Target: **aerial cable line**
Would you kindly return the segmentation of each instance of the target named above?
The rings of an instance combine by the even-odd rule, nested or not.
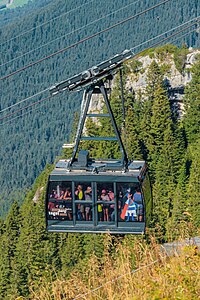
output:
[[[5,116],[1,118],[0,117],[0,121],[14,115],[15,114],[22,111],[23,110],[33,106],[40,103],[50,99],[52,96],[47,96],[49,97],[44,98],[33,103],[28,105],[13,112],[9,114],[8,114]]]
[[[34,97],[40,95],[40,94],[45,92],[49,90],[49,88],[45,89],[44,90],[37,93],[24,99],[20,101],[15,103],[15,104],[10,105],[10,106],[5,108],[1,110],[0,109],[0,113],[1,113],[16,106],[17,105],[18,105],[28,100],[29,100]]]
[[[162,36],[187,24],[190,22],[195,21],[194,23],[184,28],[180,32],[184,31],[189,28],[197,24],[200,16],[194,18],[171,29],[148,40],[137,45],[130,49],[130,50],[134,51],[133,50],[142,46]],[[48,90],[48,88],[44,90],[33,95],[18,102],[1,110],[0,109],[0,113],[1,113],[11,108],[36,96]],[[158,43],[154,44],[154,46],[160,43],[159,41]],[[175,36],[176,35],[179,33],[175,32]],[[190,33],[186,33],[184,36],[188,34]],[[173,35],[169,37],[171,38],[172,36],[173,38]],[[194,30],[190,31],[193,32]],[[168,37],[166,38],[167,40],[168,38]],[[150,46],[151,48],[153,47],[151,46]]]
[[[195,17],[197,18],[193,19],[197,21],[195,22],[172,34],[168,37],[162,39],[162,40],[155,43],[148,48],[151,48],[157,45],[166,40],[173,37],[174,36],[179,34],[193,26],[197,24],[198,22],[198,18],[200,17]],[[162,36],[176,29],[177,29],[184,25],[182,24],[167,31],[148,40],[140,44],[135,46],[136,47],[131,48],[132,51],[137,48],[142,46],[143,45],[152,41],[157,38]],[[11,108],[28,100],[40,94],[49,90],[49,88],[46,88],[46,89],[24,99],[16,103],[1,110],[0,113],[1,113]],[[184,36],[189,34],[190,33],[195,31],[197,29],[193,29],[193,30],[184,34]],[[189,22],[186,22],[183,24],[187,24]],[[137,56],[140,52],[136,54]]]
[[[172,34],[168,37],[162,39],[162,41],[159,41],[157,42],[145,49],[143,50],[149,49],[158,45],[162,42],[168,40],[170,38],[172,38],[180,33],[181,33],[187,29],[188,29],[193,26],[197,24],[197,22],[193,22],[195,23],[191,24],[184,28],[180,30],[179,31]],[[196,28],[194,29],[193,30],[186,33],[185,35],[187,35],[192,32],[196,31]],[[179,37],[179,38],[183,38],[181,37],[183,36]],[[142,49],[141,53],[143,51]]]
[[[0,126],[2,126],[9,123],[14,120],[20,118],[21,118],[30,113],[34,111],[40,110],[42,106],[43,107],[45,106],[45,102],[43,105],[42,103],[39,107],[33,108],[31,109],[22,114],[12,118],[12,119],[9,120],[5,122],[0,124]],[[41,110],[40,113],[42,113]]]
[[[37,101],[18,110],[6,115],[1,118],[0,117],[0,121],[1,121],[17,113],[35,105],[47,100],[53,96],[50,96],[38,101]],[[177,35],[187,29],[198,23],[196,22],[188,26],[186,27],[188,28],[184,28],[180,30],[179,31],[174,33],[167,37],[151,45],[150,47],[149,47],[145,49],[149,49],[157,45],[158,45],[164,41],[165,41]],[[185,36],[192,32],[196,31],[196,28],[190,31],[183,35]],[[144,51],[144,49],[139,52],[134,55],[137,56]],[[177,40],[183,37],[184,36],[181,36],[177,38],[175,39]],[[0,124],[2,125],[7,123],[9,122],[4,122],[6,123]],[[151,39],[146,42],[153,40]],[[29,98],[36,96],[34,95]],[[12,121],[13,119],[9,120]],[[154,39],[156,38],[155,36]]]
[[[35,102],[32,104],[22,108],[12,113],[1,118],[0,117],[0,121],[5,119],[21,111],[23,111],[23,110],[38,104],[44,101],[48,100],[53,97],[52,96],[48,97],[47,97],[39,101]],[[175,34],[171,35],[171,36],[164,39],[163,40],[153,44],[154,45],[150,45],[152,46],[148,48],[145,48],[147,49],[145,50],[150,49],[155,46],[159,44],[164,40],[166,40],[170,38],[175,36],[177,34]],[[25,114],[20,115],[9,120],[1,124],[0,125],[3,125],[8,123],[20,117],[21,117],[27,113],[23,113]],[[184,37],[185,36],[197,30],[195,29],[192,30],[177,38],[174,40],[177,40]],[[135,54],[135,56],[136,56],[143,52],[144,50],[143,48],[143,50]],[[179,31],[178,34],[180,33]]]
[[[91,22],[70,32],[55,39],[50,41],[49,42],[31,50],[20,55],[11,60],[8,61],[0,65],[0,67],[1,67],[20,58],[25,56],[25,55],[29,54],[46,46],[53,42],[54,42],[76,32],[85,28],[109,16],[110,15],[115,13],[121,10],[122,10],[122,8],[120,9],[102,17]],[[183,25],[193,21],[194,20],[198,18],[196,17],[178,26],[177,27],[177,28],[183,26]],[[132,3],[131,4],[131,5],[136,3],[142,0],[138,0]],[[130,4],[126,6],[126,7],[130,6]],[[145,41],[144,43],[146,43]]]
[[[81,30],[84,29],[89,26],[114,14],[122,10],[123,10],[128,7],[141,1],[142,0],[137,0],[119,9],[101,17],[101,18],[96,19],[89,23],[70,32],[57,38],[52,40],[47,43],[40,46],[22,54],[0,65],[0,67],[1,67],[20,58],[25,56],[25,55],[29,54],[46,46],[56,41],[68,36],[68,35],[76,33],[76,32]]]
[[[192,29],[194,30],[191,30],[188,32],[182,35],[181,36],[174,39],[173,38],[173,42],[186,36],[190,34],[191,33],[195,32],[196,30],[197,29]]]
[[[127,18],[121,21],[94,34],[82,39],[81,40],[66,47],[47,56],[40,59],[39,60],[29,64],[9,74],[0,78],[0,80],[4,80],[27,69],[52,57],[59,54],[64,52],[78,45],[95,37],[110,30],[135,18],[164,4],[172,0],[165,0],[141,12]]]
[[[20,34],[6,41],[1,44],[0,43],[0,47],[5,44],[13,40],[26,34],[27,33],[31,32],[32,31],[49,23],[55,20],[76,10],[83,7],[88,4],[93,2],[96,0],[90,0],[90,1],[72,9],[56,17],[51,19],[48,21],[38,25],[24,32],[23,32]]]
[[[137,45],[130,49],[130,50],[134,51],[133,50],[142,46],[164,35],[169,33],[170,32],[179,28],[193,21],[196,21],[186,27],[183,28],[180,32],[181,32],[197,24],[200,17],[200,16],[198,16],[194,18],[173,28],[152,38],[148,40],[141,43],[142,44]],[[176,32],[175,34],[177,34]]]

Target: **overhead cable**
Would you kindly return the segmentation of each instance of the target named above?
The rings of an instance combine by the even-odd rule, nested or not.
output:
[[[0,118],[0,122],[1,121],[12,116],[17,113],[23,111],[23,110],[33,106],[47,100],[53,96],[50,96],[35,102],[22,108],[15,111]],[[185,30],[195,25],[197,23],[193,23],[192,25],[187,26],[187,28],[184,28],[180,30],[179,31],[174,33],[167,37],[151,45],[151,46],[147,48],[145,49],[149,49],[157,45],[162,43],[162,42],[172,38],[177,35],[181,33]],[[190,31],[184,34],[184,35],[185,36],[195,31],[197,29],[194,29]],[[138,56],[143,50],[135,54],[135,56]],[[177,38],[175,39],[177,40],[183,37],[183,36],[181,36]],[[152,40],[152,39],[149,40],[145,42],[153,41]],[[35,96],[35,95],[28,97],[31,98]],[[21,103],[23,100],[17,103],[15,104]],[[8,109],[9,109],[9,107],[5,108]],[[154,40],[156,38],[155,36]],[[43,92],[42,90],[41,94]],[[3,123],[4,124],[8,122]],[[44,91],[46,91],[45,89]],[[27,99],[23,99],[25,100]]]
[[[194,21],[193,23],[184,28],[183,29],[183,31],[191,27],[192,26],[196,25],[200,17],[199,15],[198,17],[196,17],[190,20],[175,27],[173,27],[173,28],[150,39],[141,43],[138,45],[137,45],[130,49],[130,50],[134,51],[133,50],[142,46],[166,34],[170,33],[170,32],[182,27],[187,24],[193,21]],[[182,30],[180,31],[181,33],[182,31]],[[177,32],[176,34],[178,34]]]
[[[79,41],[68,46],[45,57],[44,57],[17,70],[7,75],[0,78],[0,80],[3,80],[8,78],[25,70],[41,62],[54,56],[64,52],[78,45],[95,37],[112,29],[118,26],[135,18],[164,4],[172,0],[165,0],[141,12],[127,18],[117,23],[91,35],[84,38]]]
[[[45,89],[44,90],[37,93],[24,99],[9,106],[1,110],[0,109],[0,113],[1,113],[16,106],[17,105],[18,105],[28,100],[29,100],[34,97],[40,95],[40,94],[45,92],[49,90],[49,88]]]
[[[11,113],[6,115],[6,116],[0,118],[0,122],[1,121],[7,118],[12,116],[17,113],[22,111],[23,110],[33,106],[40,103],[45,101],[51,98],[51,96],[49,96],[33,103],[31,103],[31,104],[17,110]]]
[[[24,53],[0,65],[0,67],[1,67],[10,63],[20,58],[25,56],[26,55],[31,53],[44,47],[48,45],[65,37],[66,39],[66,37],[79,31],[86,28],[87,27],[94,24],[95,23],[108,17],[109,16],[114,14],[122,10],[123,10],[128,7],[141,1],[142,0],[137,0],[125,6],[102,17],[94,20],[91,22],[68,33],[50,41],[49,42],[31,50]]]
[[[11,122],[14,120],[19,119],[17,118],[21,118],[30,113],[34,111],[40,110],[42,106],[43,107],[45,104],[45,103],[39,106],[40,107],[32,108],[24,113],[12,118],[7,121],[0,124],[0,126],[2,126]],[[41,111],[40,112],[41,114]]]
[[[51,19],[48,21],[38,25],[24,32],[23,32],[20,34],[6,41],[1,44],[0,43],[0,47],[5,44],[13,40],[26,34],[26,33],[30,33],[30,32],[47,24],[51,22],[56,20],[57,19],[61,18],[61,17],[70,13],[85,6],[86,5],[91,3],[95,1],[96,0],[90,0],[90,1],[72,9],[56,17]]]

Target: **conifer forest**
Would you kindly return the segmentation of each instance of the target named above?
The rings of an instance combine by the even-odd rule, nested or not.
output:
[[[0,9],[0,142],[0,189],[0,299],[56,299],[198,299],[200,288],[200,256],[198,248],[192,245],[174,256],[168,256],[162,250],[161,244],[199,236],[200,222],[200,4],[198,0],[162,0],[110,0],[74,0],[31,0],[25,5],[12,9]],[[123,235],[72,233],[47,233],[45,219],[45,202],[48,178],[58,160],[70,158],[74,149],[62,149],[62,144],[74,142],[80,114],[83,91],[63,92],[50,98],[49,87],[121,53],[126,49],[132,49],[134,56],[124,62],[121,70],[123,83],[117,71],[112,81],[109,101],[129,160],[143,160],[147,162],[151,184],[153,203],[150,222],[144,235]],[[83,141],[79,147],[89,151],[90,157],[97,158],[107,157],[119,159],[118,143],[105,141]],[[111,123],[106,118],[88,119],[85,128],[88,136],[107,136],[113,133]],[[107,114],[105,105],[96,97],[92,110]],[[122,85],[124,104],[122,108]]]

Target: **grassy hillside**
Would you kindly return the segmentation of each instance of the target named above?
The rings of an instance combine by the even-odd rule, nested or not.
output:
[[[103,258],[100,261],[92,252],[90,259],[82,269],[77,269],[70,274],[69,280],[62,276],[53,281],[49,280],[41,280],[39,291],[32,291],[32,298],[44,300],[49,299],[56,300],[63,299],[82,299],[95,300],[93,299],[117,300],[126,299],[126,300],[171,299],[187,299],[194,300],[199,299],[200,285],[200,253],[195,245],[187,246],[183,246],[178,250],[181,252],[175,254],[175,256],[169,257],[161,246],[152,240],[149,246],[142,240],[137,238],[129,239],[127,238],[117,246],[116,253],[112,254],[106,251]]]

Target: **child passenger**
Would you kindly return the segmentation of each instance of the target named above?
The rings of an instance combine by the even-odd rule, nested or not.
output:
[[[105,221],[109,221],[109,204],[103,204],[104,220]],[[110,199],[108,195],[109,194],[107,194],[105,189],[103,189],[101,195],[101,200],[104,201],[110,201]]]

